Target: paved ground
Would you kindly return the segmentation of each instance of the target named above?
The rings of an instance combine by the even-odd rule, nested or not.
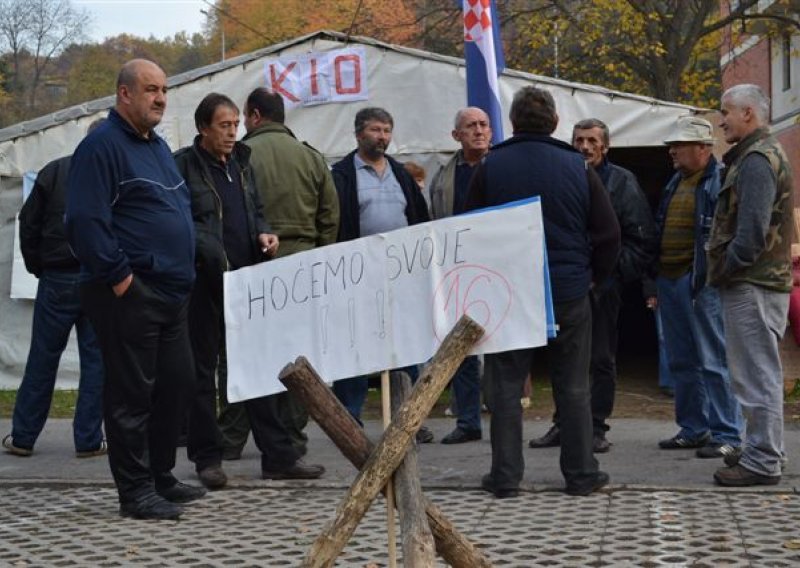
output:
[[[609,489],[586,498],[569,497],[558,491],[562,486],[557,449],[525,450],[527,465],[523,494],[519,499],[499,501],[477,489],[481,475],[489,469],[490,447],[488,440],[455,446],[432,444],[421,447],[421,477],[426,493],[499,566],[800,566],[800,465],[800,429],[787,425],[787,453],[790,460],[780,485],[765,489],[735,491],[714,487],[710,478],[719,461],[696,459],[691,451],[660,451],[655,442],[675,432],[670,422],[626,419],[612,421],[612,452],[600,456],[601,467],[612,475]],[[248,445],[242,460],[224,464],[232,479],[229,489],[211,494],[190,507],[180,522],[140,522],[118,518],[115,494],[105,458],[82,460],[73,458],[69,420],[50,421],[30,459],[0,454],[0,566],[295,566],[325,522],[329,520],[355,473],[315,426],[310,429],[310,459],[329,468],[323,479],[311,482],[271,482],[258,479],[260,459],[253,445]],[[341,566],[386,565],[385,509],[378,500],[337,563]],[[183,449],[175,473],[186,482],[197,482]],[[438,419],[427,422],[439,439],[451,429],[453,420]],[[546,422],[526,422],[526,438],[544,433]],[[368,434],[379,436],[378,422],[367,423]],[[0,419],[0,433],[9,432],[9,419]]]

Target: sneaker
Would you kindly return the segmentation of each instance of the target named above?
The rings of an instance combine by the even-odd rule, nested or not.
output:
[[[560,446],[560,430],[559,426],[554,424],[545,435],[539,438],[535,438],[529,441],[529,448],[538,448],[555,447]]]
[[[530,408],[531,404],[531,400],[530,397],[522,397],[520,401],[522,409],[524,410]]]
[[[127,518],[156,520],[178,520],[183,511],[181,507],[169,501],[155,493],[151,493],[133,501],[120,504],[120,515]]]
[[[23,457],[27,457],[31,456],[33,452],[33,448],[26,448],[15,445],[12,436],[9,434],[3,438],[2,443],[3,448],[9,453],[18,456]]]
[[[156,489],[156,493],[164,499],[172,503],[187,503],[201,498],[207,493],[205,488],[188,485],[177,481],[176,483],[166,488]]]
[[[422,426],[417,432],[415,437],[418,444],[425,444],[433,442],[434,438],[434,435],[430,429],[426,426]]]
[[[696,450],[696,456],[699,458],[726,458],[727,456],[736,454],[741,455],[741,449],[724,443],[709,443],[704,446]],[[738,456],[737,458],[737,464],[738,462]]]
[[[262,479],[282,480],[289,479],[316,479],[322,476],[325,472],[325,467],[318,465],[306,464],[303,459],[298,459],[292,466],[278,470],[266,469],[262,469]]]
[[[107,444],[105,440],[101,440],[99,447],[92,450],[86,450],[76,451],[76,458],[86,458],[102,456],[108,454]]]
[[[602,471],[598,471],[593,482],[585,486],[566,486],[565,491],[568,495],[575,496],[587,496],[608,484],[610,480],[610,478],[608,474]]]
[[[782,476],[769,476],[750,471],[739,464],[732,466],[718,469],[714,474],[714,478],[717,484],[724,486],[737,487],[742,487],[760,485],[777,485],[780,481]]]
[[[214,490],[223,488],[227,483],[227,476],[220,464],[214,464],[203,469],[198,472],[198,477],[204,486],[209,489]]]
[[[723,456],[723,460],[726,466],[730,467],[734,466],[738,464],[742,455],[743,451],[741,447],[734,447],[732,452],[728,453]]]
[[[696,439],[694,439],[683,437],[679,434],[671,438],[659,441],[658,445],[662,449],[694,449],[703,447],[710,441],[710,433],[707,431],[704,435]]]
[[[498,499],[515,498],[519,496],[519,488],[500,488],[496,487],[492,478],[491,479],[491,474],[487,474],[482,477],[481,484],[481,489],[491,493]]]

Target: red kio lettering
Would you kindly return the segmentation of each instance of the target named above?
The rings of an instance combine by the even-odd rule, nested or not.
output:
[[[334,64],[335,86],[336,93],[341,95],[350,94],[356,94],[362,91],[361,82],[361,78],[360,57],[354,53],[349,55],[340,55],[334,58]],[[341,66],[347,62],[353,64],[353,85],[349,87],[344,87],[342,79]]]
[[[317,60],[312,58],[310,61],[310,84],[311,94],[315,96],[319,94],[318,82],[317,75]]]
[[[275,64],[270,64],[270,75],[272,91],[280,94],[291,102],[300,102],[299,98],[289,91],[283,88],[282,84],[286,79],[289,74],[296,65],[296,62],[292,62],[286,66],[279,76],[276,77],[276,73]]]

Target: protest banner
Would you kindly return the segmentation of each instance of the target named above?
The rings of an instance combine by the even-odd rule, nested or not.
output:
[[[286,363],[303,354],[325,379],[331,381],[421,363],[429,359],[460,317],[466,313],[487,331],[472,353],[480,354],[541,346],[547,342],[547,294],[543,227],[540,204],[537,198],[521,205],[444,219],[300,253],[225,274],[225,318],[228,361],[228,399],[234,402],[284,391],[277,375]]]

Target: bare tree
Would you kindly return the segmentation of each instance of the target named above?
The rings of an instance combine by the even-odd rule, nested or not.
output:
[[[48,68],[55,56],[71,43],[84,39],[87,26],[91,23],[91,17],[86,10],[75,8],[69,0],[0,0],[0,46],[10,51],[13,64],[12,88],[17,93],[23,90],[27,92],[27,100],[30,111],[36,108],[37,92]],[[30,70],[26,73],[23,64],[26,60],[29,64]]]

